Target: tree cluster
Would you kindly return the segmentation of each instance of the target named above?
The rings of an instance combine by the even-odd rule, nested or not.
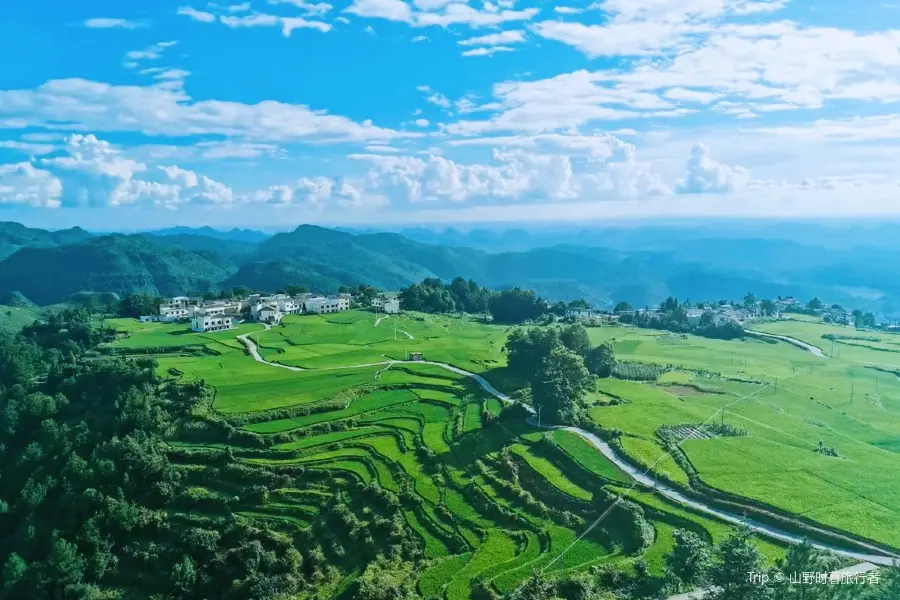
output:
[[[586,328],[578,323],[567,326],[516,328],[509,335],[504,349],[508,355],[508,367],[512,375],[529,383],[532,403],[541,410],[542,418],[549,422],[564,423],[579,423],[584,417],[586,393],[594,388],[595,376],[606,377],[610,376],[615,365],[615,356],[610,344],[592,347]]]
[[[430,313],[450,313],[457,312],[480,313],[487,312],[491,292],[486,288],[480,287],[476,282],[458,277],[448,284],[437,278],[426,278],[420,283],[401,289],[399,297],[403,309]]]

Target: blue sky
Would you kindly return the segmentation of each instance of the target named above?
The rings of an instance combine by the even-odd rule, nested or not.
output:
[[[37,226],[135,229],[171,225],[286,227],[305,221],[328,224],[570,221],[710,216],[867,218],[900,214],[897,142],[900,135],[900,4],[820,0],[610,0],[572,2],[425,0],[252,0],[248,2],[111,2],[46,0],[39,3],[7,2],[0,6],[0,218]]]

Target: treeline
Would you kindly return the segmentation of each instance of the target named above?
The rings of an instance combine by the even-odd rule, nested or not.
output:
[[[507,290],[495,292],[479,285],[474,281],[457,277],[448,284],[437,278],[426,278],[422,282],[402,289],[398,295],[402,309],[430,313],[446,313],[463,312],[476,314],[489,312],[495,322],[512,324],[537,319],[549,310],[548,303],[539,297],[532,291],[517,287]]]
[[[513,376],[527,383],[533,406],[541,411],[541,415],[547,422],[573,424],[581,423],[586,417],[586,393],[595,390],[595,377],[609,377],[617,364],[612,346],[608,343],[596,347],[592,346],[586,328],[578,323],[565,326],[516,328],[509,335],[503,350],[508,353],[508,369]]]

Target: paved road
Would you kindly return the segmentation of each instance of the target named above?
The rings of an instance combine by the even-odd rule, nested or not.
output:
[[[620,469],[630,475],[638,484],[655,490],[670,500],[734,525],[745,525],[758,534],[790,544],[799,544],[804,540],[801,536],[781,530],[776,527],[751,520],[687,497],[675,489],[648,476],[646,471],[640,471],[618,455],[612,447],[593,433],[576,427],[561,427],[561,429],[577,434],[591,444]],[[891,555],[875,546],[859,542],[858,545],[869,549],[871,553],[851,551],[811,540],[811,544],[818,549],[832,552],[838,555],[877,565],[892,566],[900,559],[900,555]],[[431,361],[405,361],[387,360],[380,363],[372,363],[341,368],[357,368],[365,366],[385,365],[389,368],[395,364],[426,364],[436,366],[457,374],[472,378],[488,393],[504,402],[514,402],[511,398],[498,390],[483,377],[446,363]],[[258,352],[255,344],[246,334],[238,337],[246,346],[255,360],[270,365],[299,371],[304,369],[267,362]],[[526,406],[533,415],[535,410]]]
[[[799,347],[808,351],[814,355],[823,358],[827,357],[822,350],[822,349],[792,337],[768,333],[752,330],[747,330],[747,333],[759,336],[780,340]]]

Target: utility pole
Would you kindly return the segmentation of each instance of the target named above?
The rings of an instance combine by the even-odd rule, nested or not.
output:
[[[541,411],[543,407],[543,405],[537,404],[539,405],[535,405],[535,406],[537,410],[537,418],[538,428],[541,428]]]
[[[853,403],[854,395],[854,382],[855,381],[851,380],[851,393],[850,400],[851,404]]]

